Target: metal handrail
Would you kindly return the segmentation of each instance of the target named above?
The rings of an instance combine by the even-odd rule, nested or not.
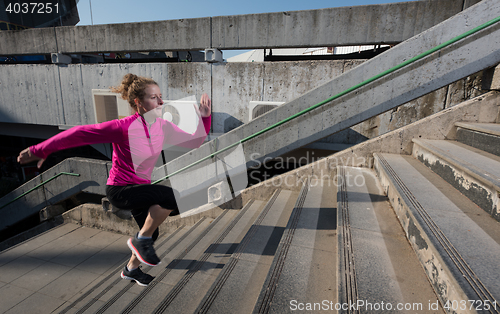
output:
[[[80,176],[80,174],[64,172],[62,172],[41,183],[17,197],[9,202],[1,206],[0,209],[4,208],[5,207],[24,196],[38,188],[42,186],[60,176],[63,175]]]
[[[215,152],[207,156],[160,179],[152,183],[156,184],[173,176],[202,162],[212,157],[249,140],[253,138],[277,127],[317,108],[336,99],[360,88],[395,71],[400,69],[425,57],[456,42],[469,36],[475,33],[500,21],[500,16],[455,37],[427,51],[416,56],[374,76],[331,97],[297,113],[264,129],[253,134],[225,148]]]

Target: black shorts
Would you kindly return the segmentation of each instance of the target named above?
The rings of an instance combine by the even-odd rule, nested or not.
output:
[[[112,186],[107,184],[106,188],[106,195],[112,206],[122,209],[131,210],[132,215],[136,221],[140,228],[142,228],[145,222],[150,207],[154,205],[159,205],[164,208],[174,210],[174,212],[178,213],[178,208],[172,188],[166,186],[158,185],[146,184],[142,185]],[[159,234],[158,229],[156,229],[153,235],[155,241]]]

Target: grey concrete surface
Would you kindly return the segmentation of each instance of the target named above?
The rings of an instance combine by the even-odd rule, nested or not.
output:
[[[0,33],[0,55],[43,54],[58,53],[83,53],[125,51],[149,51],[202,50],[206,48],[239,49],[295,47],[336,46],[355,44],[397,43],[405,40],[461,11],[463,7],[463,2],[451,0],[432,0],[424,2],[418,1],[385,5],[379,5],[259,14],[184,19],[149,22],[48,28],[19,31],[8,31]]]
[[[346,46],[350,45],[382,43],[390,44],[403,41],[452,16],[462,10],[462,3],[454,1],[435,1],[419,2],[415,1],[403,3],[346,7],[306,11],[296,11],[249,15],[213,17],[212,21],[213,25],[213,46],[222,49],[274,48],[293,47]]]
[[[162,278],[170,272],[171,268],[165,266],[181,262],[187,263],[183,258],[191,248],[191,244],[199,238],[216,220],[208,218],[202,219],[195,225],[190,228],[174,241],[167,240],[163,245],[158,247],[158,255],[163,263],[155,267],[144,266],[144,271],[156,278],[156,281],[152,282],[148,287],[142,287],[132,283],[119,279],[118,284],[114,283],[110,283],[106,286],[111,289],[105,294],[100,296],[100,301],[102,301],[97,309],[103,313],[113,313],[120,312],[130,305],[131,301],[140,296],[146,298],[141,306],[151,308],[156,302],[158,296],[164,293],[164,291],[173,288],[169,284],[162,282]],[[134,310],[141,314],[141,307],[139,307]],[[150,310],[143,313],[150,313]]]
[[[50,313],[75,296],[114,269],[116,265],[123,262],[131,254],[126,244],[127,237],[112,233],[83,227],[73,224],[64,224],[7,250],[0,253],[0,278],[1,288],[3,292],[0,297],[0,313]]]
[[[458,127],[471,130],[480,132],[493,135],[500,137],[500,124],[496,123],[469,123],[457,122],[455,125]]]
[[[362,307],[361,312],[371,312],[369,304],[381,306],[389,304],[395,308],[400,304],[412,304],[412,309],[398,309],[399,313],[415,313],[421,311],[432,313],[443,313],[443,309],[439,308],[435,311],[429,311],[428,304],[437,302],[437,298],[431,286],[427,280],[425,274],[402,229],[383,191],[373,170],[364,168],[344,167],[345,173],[341,180],[345,180],[346,184],[345,199],[339,201],[338,209],[340,210],[342,201],[348,202],[346,206],[349,217],[349,226],[352,237],[351,245],[354,257],[354,268],[356,272],[356,282],[358,293],[358,299],[365,303],[365,307]],[[345,270],[340,269],[338,274],[339,278],[346,275]],[[355,302],[355,300],[347,300],[339,295],[339,300]]]
[[[94,123],[90,92],[92,88],[109,87],[111,81],[131,71],[148,77],[152,73],[170,73],[159,81],[167,98],[178,98],[190,93],[197,95],[210,89],[214,90],[215,101],[227,98],[224,93],[219,97],[216,91],[227,89],[227,81],[222,81],[220,89],[216,81],[209,81],[210,73],[213,69],[222,69],[220,76],[227,77],[227,73],[234,73],[234,82],[241,84],[237,93],[221,102],[220,112],[215,106],[213,131],[223,132],[244,122],[247,116],[246,103],[259,93],[264,100],[282,100],[289,101],[303,92],[317,86],[330,76],[335,76],[350,67],[349,62],[343,61],[342,63],[336,62],[311,63],[304,66],[289,62],[282,71],[280,77],[287,75],[288,79],[265,79],[262,85],[258,79],[255,86],[263,86],[261,93],[257,87],[252,93],[248,92],[239,103],[237,98],[241,95],[240,88],[250,83],[246,78],[240,79],[241,65],[219,67],[202,64],[184,65],[113,65],[109,67],[101,65],[94,66],[82,65],[62,67],[56,65],[5,66],[4,76],[1,80],[7,83],[6,88],[14,92],[2,94],[2,122],[56,126]],[[370,121],[366,126],[356,128],[363,136],[379,135],[372,130],[390,129],[393,122],[398,115],[390,113],[390,123],[381,119],[377,122]],[[272,77],[283,65],[273,64],[261,69],[258,67],[245,69],[259,70],[264,78]],[[194,82],[205,82],[200,84],[186,86],[185,81],[180,79],[176,73],[187,75]],[[309,142],[316,139],[307,137],[308,132],[313,132],[317,130],[305,128],[305,134],[301,131],[300,139],[295,145],[301,145],[305,136]],[[439,109],[427,110],[428,103],[423,109],[417,109],[416,118]],[[260,144],[262,154],[257,151],[262,159],[266,153],[266,145]],[[51,106],[41,106],[38,99],[47,99]],[[20,92],[23,96],[20,104],[16,99]],[[430,105],[439,108],[440,99]],[[287,89],[276,88],[277,84],[287,86]],[[8,133],[20,125],[13,125],[7,132]],[[49,93],[47,86],[56,87]],[[311,76],[311,68],[316,69],[315,74]],[[412,115],[405,112],[402,116],[407,117]],[[449,95],[445,94],[443,99],[450,99]],[[81,86],[75,94],[75,86]],[[85,82],[93,82],[88,87]],[[96,186],[90,190],[99,190]],[[337,67],[329,67],[334,63]],[[292,145],[286,149],[294,149]],[[248,77],[255,78],[254,74]],[[268,146],[274,146],[271,142]]]
[[[223,133],[249,121],[249,101],[290,101],[304,93],[325,83],[357,65],[361,64],[363,60],[321,61],[262,63],[230,63],[214,65],[201,63],[155,64],[71,64],[65,67],[54,65],[2,65],[0,80],[5,88],[11,92],[0,94],[0,118],[2,134],[33,137],[33,132],[40,136],[42,126],[47,126],[46,139],[60,131],[49,126],[69,126],[95,123],[92,93],[92,89],[105,89],[117,85],[125,74],[130,73],[151,77],[157,81],[165,99],[173,100],[193,95],[199,100],[202,93],[207,92],[211,97],[213,106],[212,133]],[[27,125],[37,125],[38,129],[33,126],[23,127]],[[23,130],[19,130],[22,124]]]
[[[476,149],[471,148],[463,144],[451,141],[429,140],[415,139],[414,142],[414,157],[416,157],[416,146],[425,149],[440,158],[445,159],[447,163],[451,163],[455,164],[457,168],[461,168],[462,171],[466,172],[482,181],[486,184],[494,186],[500,190],[500,157],[490,155]]]
[[[498,66],[494,66],[496,67],[489,68],[485,73],[483,81],[482,86],[483,89],[494,90],[500,90],[500,67]]]
[[[495,155],[500,157],[500,124],[496,123],[486,124],[471,124],[457,123],[457,141]]]
[[[113,213],[109,211],[105,211],[101,205],[93,204],[83,204],[72,209],[61,215],[64,222],[80,224],[87,227],[125,234],[132,236],[136,234],[138,230],[137,224],[130,214],[122,215],[119,213]],[[206,210],[201,213],[182,218],[179,216],[170,217],[159,227],[161,233],[171,233],[185,225],[191,226],[196,224],[199,220],[205,217],[214,219],[224,211],[219,206]]]
[[[234,221],[234,225],[229,229],[225,230],[221,235],[221,241],[211,244],[204,254],[211,254],[205,259],[199,260],[198,263],[203,262],[198,271],[192,271],[186,274],[182,281],[178,281],[176,288],[178,293],[170,295],[171,301],[166,305],[163,308],[170,312],[178,313],[185,312],[194,312],[197,306],[201,301],[222,269],[216,265],[226,264],[234,251],[236,243],[240,243],[242,239],[250,227],[265,203],[261,201],[255,201],[248,205],[247,209],[238,214],[239,219]],[[178,289],[182,286],[182,290]]]
[[[334,241],[336,234],[336,195],[333,181],[324,180],[312,180],[309,185],[305,185],[306,192],[302,191],[291,215],[275,255],[271,268],[263,285],[253,313],[286,313],[300,307],[299,303],[312,303],[326,301],[337,303],[336,293],[337,287],[336,283],[335,262],[337,258],[337,249]],[[306,198],[301,198],[303,192]]]
[[[296,200],[298,194],[283,190],[279,194],[274,202],[270,202],[265,206],[271,206],[263,210],[241,242],[228,263],[226,269],[220,273],[217,279],[198,307],[197,311],[201,310],[206,313],[227,313],[234,312],[235,308],[243,312],[250,312],[253,308],[272,261],[273,256]]]
[[[94,312],[109,302],[110,304],[115,302],[110,301],[118,293],[125,293],[125,297],[120,300],[125,301],[122,307],[126,306],[128,302],[140,293],[144,288],[136,286],[136,284],[122,279],[115,274],[119,273],[124,265],[123,263],[113,272],[109,273],[106,277],[92,283],[92,285],[77,295],[70,299],[63,305],[59,309],[59,313],[74,313],[78,311],[83,312]],[[179,246],[187,246],[191,240],[190,236],[195,235],[206,226],[209,221],[206,221],[204,226],[202,222],[193,226],[182,226],[170,234],[160,237],[156,244],[156,249],[160,258],[165,261],[172,259],[169,253],[176,254],[185,247],[179,248]],[[147,273],[151,271],[151,267],[145,266],[142,270]]]
[[[481,118],[480,112],[486,116],[484,117],[490,118],[495,116],[487,113],[490,111],[497,112],[498,106],[495,100],[498,95],[494,93],[487,96],[482,96],[480,100],[476,99],[460,106],[454,107],[431,118],[426,119],[420,122],[414,126],[407,127],[408,133],[412,128],[417,129],[425,129],[429,134],[433,134],[437,131],[425,126],[427,125],[433,125],[440,124],[438,128],[443,130],[447,130],[447,122],[453,126],[454,121],[450,121],[459,117],[473,117],[472,119],[480,120],[485,118]],[[44,256],[42,250],[36,250],[40,247],[40,243],[44,242],[37,238],[32,241],[24,242],[25,246],[20,246],[20,249],[17,251],[9,253],[10,251],[5,252],[0,255],[0,260],[5,259],[4,263],[0,262],[0,267],[5,264],[11,262],[15,259],[18,258],[19,254],[25,254],[22,252],[29,252],[34,251],[28,255],[30,260],[34,258],[41,259],[41,263],[46,263],[51,261],[51,257]],[[71,257],[64,254],[66,248],[71,251],[71,249],[64,245],[60,245],[65,242],[60,240],[52,245],[52,249],[50,250],[54,255],[58,255],[61,261],[61,267],[71,267],[71,265],[74,265],[77,260]],[[310,236],[313,230],[309,230],[306,225],[300,225],[301,227],[299,230],[297,235],[302,234],[306,236],[305,238],[306,242],[302,241],[297,242],[295,246],[298,250],[296,254],[293,254],[294,251],[292,249],[292,253],[295,257],[299,257],[300,254],[310,253],[306,247],[311,246],[307,244],[312,238],[307,236],[308,235]],[[11,296],[10,302],[13,300],[18,300],[17,302],[23,303],[19,305],[19,309],[23,306],[31,306],[34,304],[31,302],[37,302],[36,295],[26,295],[22,294],[23,290],[17,288],[12,288],[13,290],[17,289],[18,293],[15,297]],[[139,288],[136,284],[132,284],[132,286],[123,296],[120,301],[116,303],[116,310],[124,304],[126,300],[131,300],[141,292],[143,288]],[[109,294],[101,296],[94,304],[92,307],[93,311],[98,310],[100,306],[103,306],[115,294],[123,288],[122,286],[119,290],[114,290]],[[324,254],[326,249],[328,251],[328,246],[321,245],[315,248],[322,252],[319,254],[313,254],[312,262],[319,264],[327,255]],[[58,228],[52,231],[57,233],[50,232],[46,233],[47,237],[45,241],[56,240],[63,235],[81,227],[75,226],[74,228],[63,233],[59,232],[58,234],[56,231],[62,229]],[[62,303],[57,300],[53,301],[56,303],[47,307],[48,308],[57,308],[61,309],[72,302],[78,297],[75,296],[71,298],[69,298]],[[483,222],[479,220],[484,220],[484,217],[478,220],[478,215],[469,208],[470,213],[466,213],[471,219],[477,223],[481,224],[484,229],[487,223]],[[188,246],[190,241],[196,237],[194,234],[189,241],[187,238],[184,244],[179,245],[172,253],[176,253],[173,256],[180,253]],[[498,233],[493,230],[484,230],[495,242],[500,243],[500,237]],[[376,219],[380,222],[384,222],[384,226],[379,227],[385,230],[390,233],[389,229],[390,230],[394,229],[387,226],[388,221],[387,217],[383,216]],[[261,259],[259,266],[263,267],[267,267],[271,262],[271,257],[266,255],[266,259]],[[252,281],[252,285],[253,289],[251,292],[252,296],[255,292],[257,295],[259,291],[252,291],[257,289],[260,285],[256,284],[259,281],[253,277]],[[245,259],[245,265],[243,265],[243,270],[251,269],[253,266],[251,260],[255,259]],[[322,232],[326,233],[323,239],[325,241],[331,238],[328,234],[329,231],[325,229],[323,230],[318,224],[318,230],[315,232]],[[169,283],[162,283],[157,286],[159,292],[163,288],[165,289],[169,287]],[[389,138],[393,141],[397,140],[402,141],[400,136],[391,137],[385,136],[386,139]],[[92,286],[99,280],[101,280],[102,276],[94,281],[85,288],[83,289],[88,289]],[[91,254],[92,250],[86,250],[80,254],[87,256]],[[156,276],[161,269],[157,267],[152,270]],[[377,147],[380,149],[382,147],[387,146],[378,141]],[[307,217],[306,221],[304,223],[310,222],[314,215],[312,215]],[[150,300],[155,300],[156,293],[152,293],[148,298],[153,298]],[[318,241],[323,238],[316,236],[315,239],[315,247]],[[116,242],[116,246],[120,247],[124,245],[120,242]],[[317,280],[321,280],[322,276],[312,276]],[[72,243],[77,239],[74,240],[66,237],[65,239]],[[387,245],[392,248],[393,242],[399,242],[398,241],[389,241],[391,245]],[[99,256],[94,259],[94,261],[98,261],[103,256]],[[76,276],[79,271],[74,271],[72,276]],[[115,309],[114,305],[109,308],[111,312]],[[314,291],[314,289],[308,287],[306,291]],[[165,257],[165,263],[172,260]],[[403,268],[398,270],[404,273],[405,267],[401,267]],[[207,220],[204,226],[209,226],[209,221]],[[279,224],[284,227],[283,222],[286,223],[286,219]],[[328,207],[328,204],[325,205],[322,201],[322,207]],[[483,109],[486,108],[486,110],[480,111],[481,106],[478,104],[481,104]],[[267,187],[267,190],[275,189],[272,187]],[[300,262],[294,258],[290,261]],[[490,104],[491,108],[489,110],[487,105]],[[9,284],[7,283],[0,287],[4,287]],[[244,302],[253,302],[249,299]],[[398,145],[394,145],[399,149],[401,147]],[[333,197],[332,193],[330,193],[329,197]],[[244,275],[245,272],[243,272],[239,275]],[[441,136],[444,136],[443,132],[437,132],[439,133],[443,133]],[[109,274],[114,275],[109,272],[104,274]],[[122,283],[121,278],[118,282]],[[450,199],[455,199],[454,197],[450,197]],[[316,204],[316,198],[313,203]],[[293,275],[293,272],[290,272],[290,275]],[[372,190],[371,194],[375,194]],[[209,279],[204,277],[201,279]],[[408,283],[414,282],[410,280]],[[460,203],[460,200],[455,201]],[[245,268],[246,265],[250,268]],[[256,276],[260,278],[263,276]],[[2,284],[0,278],[0,285]],[[286,287],[282,287],[286,290]],[[315,296],[311,296],[311,299]],[[10,303],[4,303],[9,305]],[[363,147],[367,148],[366,145]],[[414,284],[415,289],[417,288]],[[413,132],[418,132],[414,130]],[[291,206],[294,204],[292,202]],[[268,225],[266,222],[266,226]],[[156,291],[157,289],[153,289]],[[308,296],[309,299],[309,293]],[[308,301],[304,300],[306,302]]]
[[[157,81],[165,100],[174,100],[193,95],[199,100],[203,92],[211,93],[211,65],[203,63],[180,64],[154,64],[106,64],[72,64],[62,67],[55,65],[2,65],[1,76],[0,80],[5,88],[13,91],[12,95],[4,92],[0,97],[0,102],[3,106],[0,110],[0,121],[9,123],[45,125],[52,126],[70,126],[96,123],[92,95],[92,89],[105,89],[119,85],[124,75],[130,73],[153,78]],[[16,93],[18,97],[17,101],[14,97]]]
[[[46,139],[73,125],[91,124],[95,123],[92,93],[92,89],[105,89],[118,84],[123,75],[129,72],[151,77],[157,81],[165,99],[177,99],[192,95],[199,99],[202,93],[208,92],[212,100],[213,110],[211,131],[216,135],[227,132],[249,121],[249,101],[270,101],[289,102],[305,93],[322,85],[361,64],[366,60],[324,60],[316,61],[258,63],[228,63],[211,65],[199,63],[157,64],[70,64],[64,67],[56,65],[2,65],[0,80],[6,91],[0,95],[0,135],[31,137]],[[480,84],[482,75],[479,73],[456,82],[406,104],[396,110],[392,110],[330,137],[324,139],[320,142],[355,144],[407,124],[478,95],[482,92]]]
[[[175,287],[178,282],[191,270],[195,261],[199,261],[208,248],[219,236],[237,214],[235,210],[226,211],[204,228],[203,232],[199,233],[197,238],[192,241],[188,246],[185,246],[183,251],[164,267],[155,267],[150,274],[156,276],[155,281],[146,288],[142,290],[134,300],[126,300],[121,308],[117,307],[108,309],[105,313],[116,313],[117,310],[121,312],[122,310],[135,313],[153,313],[155,310]]]

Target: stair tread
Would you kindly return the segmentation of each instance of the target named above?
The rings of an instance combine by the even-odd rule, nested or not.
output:
[[[166,238],[160,238],[155,245],[158,256],[161,258],[163,263],[156,267],[143,266],[143,271],[153,276],[157,276],[164,267],[165,263],[167,264],[171,261],[183,250],[189,245],[196,236],[202,232],[212,222],[213,218],[202,218],[198,223],[192,226],[185,227],[172,237],[170,239]],[[109,291],[99,297],[99,302],[101,305],[96,312],[94,304],[84,313],[98,312],[96,313],[114,313],[119,312],[128,305],[130,301],[136,297],[147,288],[141,287],[131,281],[121,279],[118,272],[115,276],[110,279],[108,285],[98,290],[109,289]],[[92,303],[95,299],[90,301]]]
[[[499,255],[500,257],[500,235],[498,222],[481,212],[479,208],[449,185],[442,185],[441,178],[415,159],[410,156],[387,154],[375,154],[384,158],[409,191],[401,193],[403,198],[416,200],[417,204],[409,205],[414,207],[420,205],[447,238],[484,284],[496,297],[500,297],[500,272],[491,271],[500,267]],[[445,252],[440,250],[442,258],[447,259]],[[414,216],[420,217],[417,211],[413,209]],[[433,240],[438,250],[440,246]],[[434,239],[433,235],[428,234],[429,238]],[[475,217],[476,215],[483,217],[480,219]]]
[[[83,299],[72,305],[72,307],[81,311],[85,308],[89,308],[84,312],[89,313],[93,313],[99,310],[104,305],[114,297],[117,293],[124,292],[124,296],[118,299],[109,306],[111,310],[124,307],[128,302],[127,300],[136,296],[143,288],[138,286],[130,281],[121,279],[119,276],[121,269],[112,271],[110,278],[102,284],[91,288],[92,292]],[[168,256],[169,250],[176,250],[174,244],[188,234],[194,226],[190,227],[182,226],[171,234],[159,238],[156,244],[157,246],[157,252],[159,256],[165,255]],[[143,267],[144,272],[150,273],[152,268],[148,266]]]
[[[275,250],[279,243],[283,231],[297,196],[296,192],[281,190],[274,201],[269,202],[238,246],[235,252],[220,274],[196,311],[206,313],[225,313],[232,312],[236,306],[240,312],[250,312],[254,306],[272,261]],[[265,211],[270,204],[269,211]]]
[[[500,189],[500,157],[494,155],[466,145],[458,142],[445,140],[430,140],[414,139],[413,142],[430,150],[434,153],[464,170],[468,170],[473,175],[480,178],[485,181],[490,183]]]
[[[350,184],[346,182],[346,193],[341,198],[346,198],[351,238],[351,242],[358,295],[358,300],[378,305],[382,300],[395,306],[399,303],[421,304],[423,309],[427,309],[429,302],[436,302],[437,298],[428,281],[417,257],[410,246],[403,230],[379,183],[374,171],[370,169],[344,167],[345,176],[350,176],[351,180]],[[339,211],[343,205],[339,202]],[[441,309],[434,313],[443,313]],[[338,195],[342,195],[340,189]],[[350,300],[341,300],[345,302]]]
[[[337,258],[336,244],[334,240],[336,235],[336,199],[335,186],[333,180],[312,180],[309,185],[304,187],[296,203],[280,242],[265,282],[261,289],[258,301],[254,309],[254,313],[270,312],[275,313],[288,309],[293,309],[298,303],[311,302],[321,302],[325,300],[336,303],[337,296],[335,262]]]
[[[202,257],[203,261],[198,258],[198,262],[203,264],[194,265],[200,268],[197,270],[193,268],[179,281],[161,304],[162,308],[169,312],[181,313],[190,313],[194,311],[217,277],[221,270],[222,265],[226,264],[237,243],[239,243],[244,235],[245,231],[249,229],[250,225],[256,214],[263,206],[265,202],[257,200],[245,207],[234,219],[238,218],[237,222],[233,220],[229,226],[217,240],[217,243],[212,243],[207,249]]]
[[[467,129],[484,133],[492,135],[500,136],[500,124],[496,123],[481,123],[461,122],[457,122],[456,121],[455,126]]]
[[[129,303],[124,310],[128,313],[140,312],[149,313],[154,312],[155,308],[160,305],[163,300],[175,286],[200,258],[213,241],[218,237],[220,233],[232,220],[238,212],[234,210],[226,210],[216,219],[205,225],[202,231],[196,235],[190,243],[181,247],[182,251],[175,255],[173,260],[162,262],[166,266],[160,267],[154,267],[152,275],[156,275],[154,281],[146,288],[139,289],[140,291],[136,299],[128,299]],[[107,311],[110,313],[116,313],[116,311]]]

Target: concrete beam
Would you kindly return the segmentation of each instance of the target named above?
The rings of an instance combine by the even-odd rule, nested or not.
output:
[[[177,50],[201,50],[210,46],[210,18],[199,18],[195,19],[185,19],[150,22],[114,24],[74,27],[60,27],[56,28],[56,34],[59,52],[83,53],[100,51],[104,52],[111,51],[127,51],[131,52],[150,51]]]
[[[302,11],[227,16],[134,23],[47,28],[0,32],[0,55],[16,55],[62,53],[97,53],[95,52],[202,50],[206,48],[231,49],[240,49],[358,45],[378,43],[399,43],[460,12],[464,5],[463,1],[449,0],[427,0],[390,4],[347,7]]]
[[[345,7],[316,10],[282,12],[261,14],[214,17],[212,21],[213,26],[213,46],[222,49],[239,49],[307,47],[341,46],[375,44],[383,43],[394,44],[401,42],[413,36],[462,11],[462,1],[436,0],[438,1],[419,1],[388,4]]]
[[[67,54],[72,53],[117,52],[123,51],[134,52],[177,50],[200,50],[210,47],[210,18],[199,18],[195,19],[185,19],[149,22],[82,26],[70,26],[51,28],[30,29],[21,31],[0,31],[0,55],[14,55],[47,54],[58,52]]]

